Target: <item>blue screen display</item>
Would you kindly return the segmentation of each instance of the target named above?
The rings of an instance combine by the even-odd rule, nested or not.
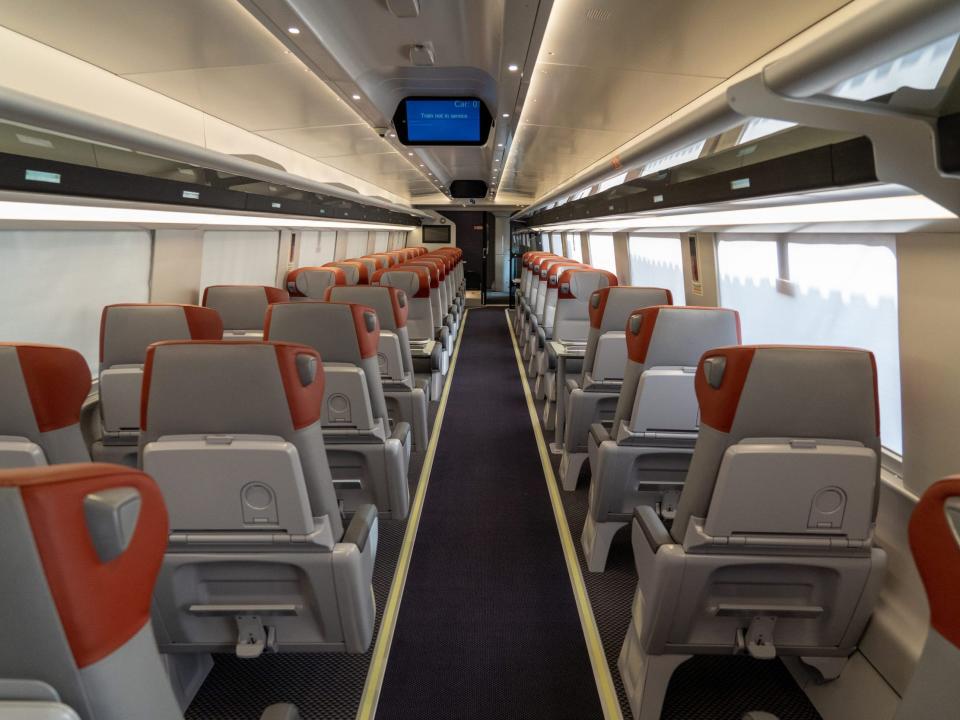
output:
[[[409,142],[480,142],[481,124],[480,100],[464,99],[451,99],[447,100],[406,100],[407,136]]]

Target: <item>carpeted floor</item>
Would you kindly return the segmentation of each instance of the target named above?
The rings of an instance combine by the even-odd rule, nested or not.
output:
[[[603,717],[592,673],[502,309],[471,309],[451,390],[383,686],[376,718],[546,718],[586,720]]]

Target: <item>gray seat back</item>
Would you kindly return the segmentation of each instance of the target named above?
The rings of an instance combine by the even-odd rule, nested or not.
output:
[[[602,335],[610,331],[618,332],[624,330],[629,316],[634,310],[646,307],[661,305],[672,305],[672,295],[668,289],[663,288],[624,286],[615,286],[598,289],[590,295],[589,306],[590,329],[588,333],[586,350],[580,384],[585,387],[588,375],[592,373],[599,340]]]
[[[558,296],[556,313],[553,325],[553,339],[558,341],[577,342],[586,342],[589,333],[590,321],[590,297],[593,292],[601,288],[617,285],[617,279],[614,274],[607,271],[588,268],[576,267],[565,269],[560,275],[558,281]]]
[[[218,312],[211,308],[188,305],[158,304],[115,304],[104,307],[101,317],[100,346],[100,411],[104,429],[107,434],[138,431],[142,369],[148,346],[155,342],[170,340],[221,340],[223,333],[223,325]]]
[[[402,364],[405,372],[413,373],[413,365],[408,328],[409,305],[408,296],[402,289],[385,286],[378,286],[334,287],[329,290],[326,297],[327,301],[358,304],[373,308],[377,315],[380,328],[395,333],[399,341]]]
[[[715,347],[738,344],[740,340],[739,316],[736,311],[720,308],[705,308],[678,306],[654,306],[640,309],[632,313],[626,322],[627,363],[613,423],[613,434],[616,435],[622,423],[630,424],[636,404],[638,386],[644,372],[657,367],[687,368],[692,373],[704,352]],[[694,396],[690,395],[687,404],[695,409]],[[688,388],[692,394],[692,386]]]
[[[22,343],[0,343],[0,463],[0,467],[22,467],[32,465],[89,462],[90,456],[79,425],[81,410],[91,388],[91,372],[83,356],[74,350],[60,347]]]
[[[0,616],[6,621],[0,651],[0,677],[21,679],[42,685],[86,720],[124,720],[145,716],[159,720],[183,720],[158,652],[150,620],[151,596],[167,543],[167,514],[157,485],[144,473],[115,465],[87,464],[0,471],[0,575],[11,579],[0,595]],[[51,715],[18,715],[14,717],[77,717],[58,713]]]
[[[830,524],[839,519],[845,531],[858,516],[871,523],[875,517],[879,491],[880,447],[876,367],[873,355],[869,351],[846,348],[788,346],[741,346],[712,349],[704,354],[697,369],[695,383],[702,424],[671,534],[680,543],[692,532],[691,517],[716,527],[725,495],[741,492],[746,483],[753,483],[754,501],[763,505],[767,518],[783,518],[790,512],[803,514],[803,532],[840,532],[840,527]],[[845,487],[834,471],[841,467],[850,479],[862,478],[866,453],[873,457],[866,476],[868,487]],[[751,476],[750,468],[779,467],[776,472]],[[839,517],[819,517],[827,511],[839,511]],[[796,534],[796,528],[784,527],[784,534]],[[776,532],[767,528],[756,532]]]
[[[289,294],[284,290],[268,286],[246,285],[220,285],[207,287],[204,291],[201,305],[216,310],[220,314],[225,332],[262,331],[266,309],[269,304],[289,301]]]
[[[323,299],[328,287],[346,284],[346,276],[342,269],[334,267],[301,267],[289,272],[286,279],[286,288],[292,299],[303,297],[314,299]]]
[[[334,539],[342,537],[343,526],[326,455],[320,421],[324,391],[324,374],[319,353],[311,347],[281,342],[174,342],[155,343],[148,350],[144,372],[144,386],[141,413],[141,458],[146,444],[171,436],[198,436],[216,440],[216,436],[259,436],[278,437],[296,447],[313,518],[327,517]],[[219,502],[210,489],[197,488],[196,502]]]
[[[415,339],[433,339],[437,325],[434,321],[430,292],[430,277],[426,268],[401,267],[381,271],[374,276],[373,283],[398,289],[404,292],[408,304],[407,327],[409,337]]]
[[[304,345],[315,349],[323,362],[353,365],[362,370],[365,377],[369,403],[374,417],[388,423],[388,415],[382,387],[377,351],[380,333],[380,326],[376,311],[368,306],[343,302],[303,302],[272,305],[268,311],[265,335],[266,340]],[[365,287],[343,287],[330,290],[370,290]]]

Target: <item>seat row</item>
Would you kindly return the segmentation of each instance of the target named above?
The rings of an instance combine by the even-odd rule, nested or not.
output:
[[[836,677],[855,648],[872,613],[883,582],[887,555],[873,541],[880,482],[880,444],[875,361],[870,352],[848,348],[741,345],[739,315],[729,309],[674,306],[666,289],[618,286],[613,282],[589,294],[589,328],[579,348],[557,347],[557,358],[571,375],[552,388],[548,366],[534,367],[558,400],[554,451],[562,454],[559,477],[564,490],[576,490],[583,463],[589,461],[588,513],[580,540],[589,571],[603,571],[615,532],[630,523],[638,585],[619,665],[635,719],[657,718],[672,671],[693,654],[746,653],[759,658],[796,654],[828,680]],[[515,326],[526,339],[529,356],[558,346],[535,341],[551,331],[550,303],[554,275],[560,289],[583,269],[546,253],[525,255]]]
[[[372,582],[380,515],[403,520],[409,508],[408,466],[412,445],[425,449],[430,378],[418,379],[406,321],[412,307],[406,291],[388,284],[361,284],[331,283],[320,300],[288,301],[287,291],[259,286],[220,286],[206,290],[203,305],[125,304],[106,306],[102,314],[98,401],[88,401],[91,379],[83,356],[67,348],[12,343],[0,345],[0,394],[11,400],[0,411],[0,467],[38,466],[106,459],[143,469],[158,486],[170,521],[156,587],[152,586],[153,631],[183,709],[212,665],[208,652],[230,650],[245,658],[276,650],[365,652],[372,638],[375,610]],[[144,504],[140,487],[101,494],[84,504],[89,531],[104,542],[101,564],[123,553]],[[394,265],[401,279],[458,272],[459,250],[426,255],[413,272]],[[453,286],[446,327],[456,334],[463,306],[462,283]],[[421,343],[428,359],[441,344],[432,338]]]

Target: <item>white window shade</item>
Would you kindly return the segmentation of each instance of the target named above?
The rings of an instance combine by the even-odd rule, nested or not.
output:
[[[559,233],[553,233],[551,236],[551,252],[557,255],[563,256],[564,252],[562,239],[562,235]]]
[[[685,305],[682,246],[680,238],[631,235],[629,239],[630,283],[634,285],[665,288],[671,291],[674,305]]]
[[[0,341],[46,343],[74,348],[83,354],[94,376],[98,370],[100,317],[104,305],[125,302],[148,302],[151,265],[151,240],[149,232],[135,231],[98,232],[78,231],[0,231],[0,304],[4,309],[0,314]]]
[[[377,231],[372,233],[373,239],[373,252],[380,253],[388,250],[390,235],[389,231]]]
[[[578,233],[568,233],[566,242],[567,248],[566,256],[575,261],[582,263],[583,261],[582,248],[580,234]]]
[[[204,233],[200,286],[201,296],[207,286],[223,284],[248,284],[272,286],[276,284],[279,243],[279,234],[275,231],[208,231]]]
[[[334,260],[336,241],[336,231],[305,231],[300,233],[298,240],[299,252],[298,267],[311,267],[323,265]]]
[[[744,342],[853,346],[872,350],[877,361],[882,443],[897,454],[902,453],[898,324],[897,269],[894,238],[887,236],[856,237],[792,235],[787,237],[786,250],[790,279],[778,289],[778,248],[775,240],[750,240],[748,236],[724,236],[719,243],[720,298],[723,306],[737,309],[741,315]]]
[[[351,230],[343,233],[345,237],[345,253],[344,257],[347,259],[354,259],[367,254],[368,235],[368,231],[355,231]]]
[[[616,273],[616,262],[613,236],[610,234],[601,234],[591,233],[589,236],[589,244],[590,266],[611,272]]]

